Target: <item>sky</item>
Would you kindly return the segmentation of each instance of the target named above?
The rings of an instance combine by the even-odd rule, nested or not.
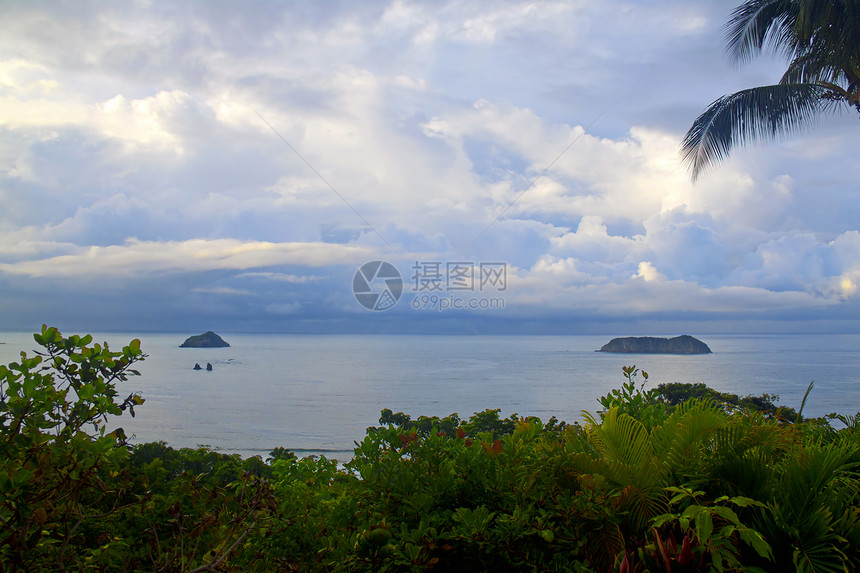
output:
[[[723,56],[723,26],[738,1],[669,0],[265,2],[140,2],[4,2],[0,40],[0,330],[37,330],[44,322],[69,331],[479,333],[567,333],[672,334],[712,332],[856,332],[860,326],[859,119],[852,110],[821,117],[812,129],[783,141],[738,150],[694,184],[679,157],[680,142],[693,121],[715,98],[748,87],[777,83],[787,62],[768,53],[741,67]]]

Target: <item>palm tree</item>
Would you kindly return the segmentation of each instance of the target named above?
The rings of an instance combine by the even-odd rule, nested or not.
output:
[[[682,147],[683,161],[688,164],[694,181],[709,166],[725,158],[735,145],[776,138],[798,131],[810,125],[818,113],[835,111],[844,105],[854,106],[860,113],[860,0],[749,0],[734,10],[726,27],[727,53],[735,62],[746,62],[767,47],[790,58],[788,68],[778,84],[752,88],[719,98],[697,118],[685,137]]]

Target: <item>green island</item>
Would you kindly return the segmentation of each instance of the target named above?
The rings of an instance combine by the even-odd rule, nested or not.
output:
[[[715,391],[703,384],[669,384],[646,389],[648,373],[624,366],[622,385],[599,400],[601,409],[571,423],[513,415],[504,419],[492,408],[469,417],[418,417],[382,410],[378,426],[368,428],[347,464],[316,457],[300,459],[284,448],[275,448],[267,458],[220,454],[206,449],[175,449],[161,441],[130,446],[122,429],[107,432],[106,422],[145,405],[136,393],[123,397],[116,386],[137,373],[132,367],[146,358],[137,339],[116,352],[86,336],[68,336],[45,326],[33,336],[43,350],[0,368],[0,571],[571,571],[575,572],[714,571],[850,571],[860,569],[860,436],[857,416],[803,417],[801,410],[778,407],[774,395],[740,397]]]

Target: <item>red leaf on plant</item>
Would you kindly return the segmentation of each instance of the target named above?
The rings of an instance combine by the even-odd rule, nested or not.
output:
[[[481,444],[484,450],[490,455],[494,457],[500,453],[502,449],[502,443],[497,439],[491,444],[483,443]]]
[[[620,564],[619,573],[629,573],[630,571],[630,565],[627,553],[625,552],[624,558]]]
[[[689,535],[685,535],[682,545],[681,550],[677,558],[677,562],[681,565],[686,565],[692,562],[693,556],[691,542]]]
[[[399,434],[402,444],[404,448],[413,442],[417,441],[417,435],[414,431],[407,435],[403,433]]]

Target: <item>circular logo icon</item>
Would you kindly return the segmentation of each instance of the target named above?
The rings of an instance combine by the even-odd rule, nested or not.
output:
[[[353,292],[356,299],[361,305],[370,310],[377,311],[387,310],[395,305],[401,296],[403,288],[403,282],[399,271],[390,263],[382,261],[374,261],[363,264],[355,273],[353,283]]]

